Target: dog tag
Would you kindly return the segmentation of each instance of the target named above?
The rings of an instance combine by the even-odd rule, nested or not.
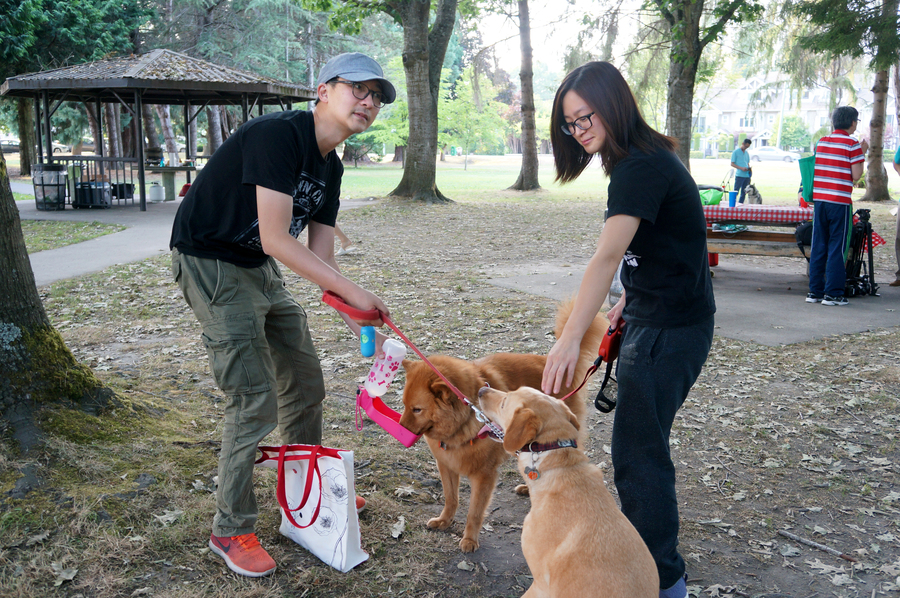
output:
[[[538,469],[526,466],[524,470],[526,476],[532,481],[536,480],[540,478],[540,473]]]

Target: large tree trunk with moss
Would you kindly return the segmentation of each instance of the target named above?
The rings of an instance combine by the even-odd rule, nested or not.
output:
[[[536,138],[535,109],[533,86],[533,67],[528,0],[518,0],[518,4],[521,53],[521,69],[520,73],[522,104],[522,164],[518,179],[510,189],[524,191],[540,189],[538,177],[538,162]]]
[[[427,203],[449,201],[436,187],[436,175],[439,90],[441,69],[449,40],[455,23],[457,0],[440,0],[437,7],[435,19],[429,30],[431,2],[427,0],[403,0],[397,6],[403,28],[404,45],[402,57],[407,82],[408,104],[410,126],[402,180],[389,195],[407,197]]]
[[[34,418],[41,407],[52,404],[78,408],[96,413],[109,403],[114,393],[105,389],[89,368],[77,362],[58,332],[49,322],[38,293],[26,248],[18,211],[11,191],[5,158],[0,155],[0,230],[8,231],[0,237],[0,373],[0,418],[9,424],[21,451],[27,453],[39,446],[42,436]]]

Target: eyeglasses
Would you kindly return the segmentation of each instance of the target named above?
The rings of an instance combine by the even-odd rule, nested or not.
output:
[[[578,118],[571,122],[562,124],[561,127],[563,133],[570,136],[574,135],[575,127],[581,130],[588,130],[592,125],[591,117],[596,113],[591,111],[591,113]]]
[[[381,108],[384,104],[384,95],[380,92],[370,90],[364,83],[353,82],[336,79],[334,80],[338,83],[342,83],[350,86],[354,97],[359,100],[364,100],[371,95],[373,104],[376,108]]]

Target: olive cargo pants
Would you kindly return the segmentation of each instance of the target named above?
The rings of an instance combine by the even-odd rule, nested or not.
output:
[[[219,387],[227,397],[218,470],[217,510],[213,524],[213,535],[227,537],[253,532],[258,512],[252,481],[258,443],[278,426],[282,444],[320,444],[322,432],[322,403],[325,393],[323,374],[309,331],[305,312],[285,287],[281,274],[272,258],[258,268],[243,268],[224,261],[188,256],[175,249],[172,253],[172,273],[186,300],[200,323],[212,373]]]

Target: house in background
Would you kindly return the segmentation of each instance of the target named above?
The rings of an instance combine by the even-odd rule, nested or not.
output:
[[[830,130],[829,90],[822,86],[798,93],[776,83],[755,77],[740,81],[738,88],[698,90],[694,104],[694,148],[708,155],[715,155],[719,151],[731,151],[745,138],[751,138],[753,148],[777,144],[779,116],[800,118],[813,139]],[[857,88],[857,101],[852,104],[860,111],[861,122],[858,131],[861,138],[867,138],[872,111],[873,95],[869,88]],[[894,89],[888,95],[884,144],[886,149],[895,149],[898,145],[898,129],[894,112]],[[807,151],[811,148],[781,148]]]

